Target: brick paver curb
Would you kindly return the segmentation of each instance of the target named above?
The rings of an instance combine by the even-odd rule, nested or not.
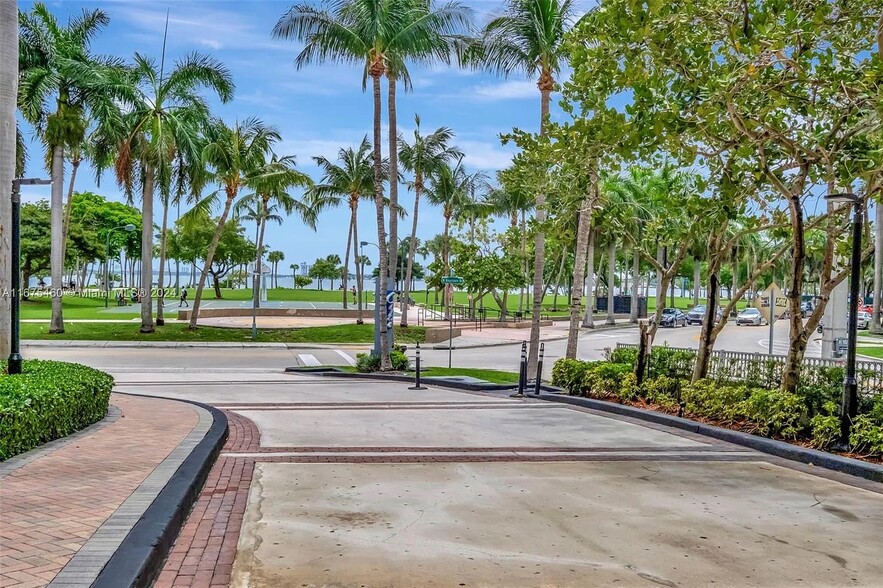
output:
[[[171,400],[138,398],[114,393],[110,401],[122,411],[119,418],[52,447],[24,456],[18,467],[4,476],[0,489],[3,522],[0,532],[0,588],[46,586],[68,566],[81,573],[58,578],[57,586],[90,586],[102,564],[108,560],[110,547],[119,542],[139,515],[135,509],[128,512],[134,520],[113,519],[114,513],[131,497],[130,509],[145,496],[141,494],[132,496],[149,478],[151,474],[197,426],[198,415],[189,404]],[[76,555],[104,525],[104,538],[84,551],[76,564],[72,564]],[[92,575],[80,563],[91,563]]]
[[[227,438],[228,427],[226,415],[214,407],[190,401],[183,401],[196,407],[201,416],[199,424],[168,458],[169,468],[164,468],[165,462],[156,470],[163,470],[159,477],[164,477],[168,470],[173,467],[172,473],[162,485],[156,485],[159,480],[148,480],[151,484],[150,491],[158,489],[158,493],[154,492],[143,514],[130,530],[94,582],[91,588],[144,587],[152,585],[160,571],[162,563],[172,546],[189,510],[196,500],[221,449]]]

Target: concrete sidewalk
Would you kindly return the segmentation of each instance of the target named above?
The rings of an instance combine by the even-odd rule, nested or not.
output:
[[[133,527],[194,447],[205,435],[213,420],[208,411],[187,403],[113,394],[109,415],[103,421],[69,437],[52,442],[0,464],[0,504],[2,508],[3,527],[0,531],[0,588],[32,588],[49,585],[63,587],[90,586]]]

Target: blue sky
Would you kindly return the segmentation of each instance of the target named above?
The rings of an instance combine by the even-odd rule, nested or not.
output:
[[[339,148],[357,145],[364,135],[372,136],[372,96],[362,92],[360,69],[329,64],[296,70],[292,61],[301,47],[293,42],[273,40],[270,31],[291,3],[284,1],[122,1],[46,2],[61,22],[84,9],[103,8],[111,23],[92,44],[94,52],[130,58],[135,51],[159,59],[167,9],[170,9],[167,60],[173,61],[194,50],[215,56],[230,68],[236,84],[235,100],[223,106],[213,99],[216,113],[228,122],[254,115],[280,129],[283,140],[275,149],[279,155],[295,155],[302,170],[320,179],[311,157],[321,155],[335,160]],[[411,67],[413,92],[399,94],[397,102],[399,130],[408,137],[413,130],[415,113],[420,115],[422,128],[427,132],[444,125],[453,129],[468,166],[492,173],[508,165],[513,148],[501,145],[497,136],[516,127],[534,131],[539,125],[539,94],[534,81],[521,78],[503,79],[484,73],[460,70],[442,65],[430,69]],[[343,254],[349,213],[341,208],[324,214],[315,233],[291,217],[281,226],[268,226],[267,244],[285,253],[284,267],[333,253]],[[92,171],[78,174],[77,190],[92,190],[113,199],[124,200],[109,173],[97,188]],[[422,203],[418,236],[428,238],[442,231],[442,216]],[[480,24],[502,6],[500,2],[468,1]],[[361,206],[360,235],[376,235],[376,223],[370,206]],[[33,143],[28,171],[30,176],[41,176],[41,148]],[[48,190],[32,189],[24,194],[26,201],[48,196]],[[413,204],[413,194],[400,189],[401,202],[409,211]],[[30,10],[31,2],[19,2],[20,10]],[[384,157],[387,152],[384,128]]]

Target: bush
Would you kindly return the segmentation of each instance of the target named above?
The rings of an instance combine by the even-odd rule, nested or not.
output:
[[[850,445],[854,452],[872,455],[883,455],[883,425],[874,422],[872,418],[868,415],[860,415],[854,420],[849,439]]]
[[[645,381],[643,385],[643,392],[647,400],[664,408],[669,409],[677,408],[678,404],[677,398],[680,381],[666,376],[660,376],[660,377]]]
[[[82,365],[52,361],[30,360],[24,362],[22,375],[0,375],[0,460],[4,460],[49,441],[66,436],[102,419],[107,413],[109,398],[114,382],[113,378],[108,374]],[[1,366],[5,373],[5,363]]]
[[[361,373],[368,373],[380,371],[381,365],[379,356],[367,353],[362,353],[357,355],[356,370]],[[390,357],[392,369],[396,371],[408,371],[410,366],[408,357],[398,347],[390,353]]]
[[[661,376],[674,377],[688,379],[692,376],[693,366],[696,356],[696,352],[691,350],[679,350],[664,346],[662,347],[653,347],[650,354],[647,371],[649,377],[653,378]]]
[[[583,392],[585,374],[589,368],[599,362],[589,362],[563,358],[556,361],[553,367],[552,374],[552,384],[567,390],[570,395],[579,395]]]
[[[800,422],[806,418],[806,408],[802,400],[798,395],[780,390],[754,389],[746,400],[741,403],[739,407],[744,417],[754,425],[753,430],[765,436],[778,436],[795,439],[800,431]]]
[[[638,353],[638,349],[631,347],[618,347],[607,352],[607,360],[612,363],[627,364],[630,366],[634,367],[637,361]]]
[[[631,365],[603,362],[598,362],[590,367],[587,373],[592,375],[584,379],[584,384],[587,395],[598,398],[603,398],[619,394],[622,380],[628,375],[632,373]]]
[[[637,376],[633,373],[628,373],[622,378],[617,392],[621,400],[626,401],[632,401],[638,396],[640,391],[637,382]]]
[[[683,387],[682,394],[686,412],[699,416],[730,421],[738,420],[742,417],[741,404],[749,395],[749,389],[744,386],[721,385],[711,380],[701,380]]]
[[[811,419],[812,441],[812,445],[819,449],[824,449],[829,447],[838,439],[840,432],[839,418],[835,415],[831,414],[827,415],[821,414],[817,414]]]

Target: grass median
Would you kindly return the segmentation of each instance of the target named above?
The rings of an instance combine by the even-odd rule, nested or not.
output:
[[[252,342],[251,329],[202,327],[195,331],[188,330],[186,325],[178,323],[157,327],[155,332],[144,334],[139,332],[139,323],[68,323],[65,327],[65,332],[60,334],[49,334],[48,324],[22,323],[21,338],[27,340],[83,340],[116,341],[219,342]],[[351,324],[319,327],[310,327],[295,329],[258,329],[256,342],[301,343],[373,343],[374,330],[371,324]],[[421,327],[410,327],[406,329],[397,326],[395,332],[397,343],[425,343],[425,329]]]

